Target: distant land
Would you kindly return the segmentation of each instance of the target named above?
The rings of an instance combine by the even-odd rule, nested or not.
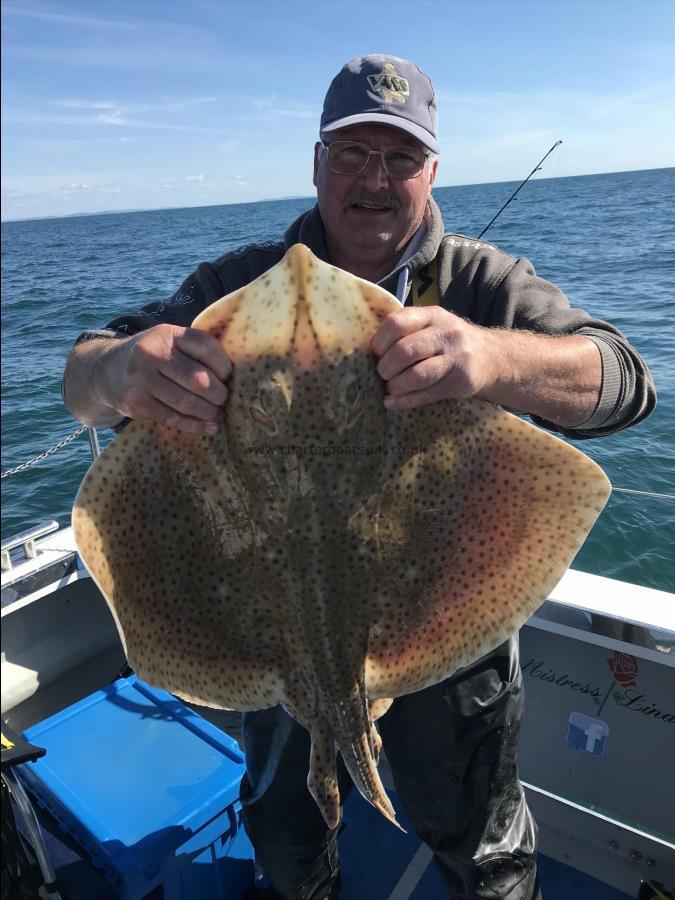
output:
[[[195,208],[207,208],[205,207],[195,206],[193,207],[173,207],[133,208],[100,210],[89,212],[84,212],[66,213],[47,216],[31,217],[33,219],[50,219],[105,215],[124,214],[140,212],[163,211],[170,209]],[[302,195],[291,195],[282,197],[266,198],[249,202],[256,203],[284,201],[302,199],[313,199]],[[237,205],[235,204],[210,204],[211,206],[228,205]],[[6,219],[2,221],[21,221],[21,219]],[[247,205],[243,203],[240,205]]]
[[[89,216],[96,216],[132,213],[154,211],[149,209],[137,208],[130,208],[126,209],[119,209],[101,210],[85,212],[66,213],[35,217],[29,217],[33,220],[43,220],[69,218]],[[5,219],[2,221],[22,221],[25,219]]]
[[[190,206],[119,209],[102,210],[59,214],[42,216],[29,216],[17,218],[2,218],[2,224],[14,222],[31,221],[39,221],[83,217],[152,212],[169,211],[184,209],[203,209],[221,206],[234,206],[239,205],[244,206],[259,203],[283,202],[290,200],[316,200],[313,196],[294,195],[281,197],[267,198],[251,201],[239,201],[235,203],[220,203]]]
[[[38,221],[56,219],[96,216],[155,211],[150,209],[137,208],[135,209],[131,208],[129,209],[117,209],[82,212],[68,213],[40,216],[34,216],[22,218],[6,219],[2,219],[2,222],[29,221]]]
[[[219,206],[245,206],[258,203],[265,203],[282,202],[292,200],[315,200],[315,196],[297,195],[289,195],[284,197],[263,198],[258,200],[232,203],[217,203],[204,205],[159,207],[81,212],[44,216],[32,216],[2,219],[2,223],[25,221],[37,221],[67,218],[152,212],[167,211],[183,209],[190,209],[211,208]],[[541,181],[608,176],[636,172],[658,171],[662,169],[669,169],[675,167],[659,167],[655,169],[649,169],[627,170],[623,172],[608,172],[535,178]],[[488,182],[481,182],[469,184],[434,185],[434,189],[439,189],[483,186],[489,184],[517,185],[522,182],[519,178],[506,181]]]
[[[149,211],[142,208],[130,208],[126,209],[102,210],[85,213],[71,213],[56,215],[41,217],[42,218],[63,218],[76,217],[86,215],[101,215],[120,214]]]

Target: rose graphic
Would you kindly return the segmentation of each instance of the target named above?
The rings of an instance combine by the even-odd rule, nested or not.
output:
[[[608,664],[616,682],[623,687],[633,687],[637,685],[634,678],[638,671],[638,667],[636,659],[631,655],[615,651],[613,658],[607,660]]]
[[[613,692],[613,688],[618,685],[624,688],[637,686],[634,676],[638,674],[638,666],[636,658],[631,655],[614,651],[614,656],[607,661],[613,676],[613,680],[601,702],[596,699],[593,701],[600,706],[597,711],[597,716],[599,716],[611,693],[617,701],[623,700],[623,696],[617,692]]]

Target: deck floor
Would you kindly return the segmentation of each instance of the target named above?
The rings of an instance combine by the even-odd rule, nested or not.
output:
[[[353,790],[344,809],[344,828],[340,836],[340,858],[343,888],[340,900],[449,900],[432,860],[432,854],[414,835],[395,795],[390,793],[399,819],[407,834],[395,829]],[[49,852],[62,884],[79,900],[115,900],[117,895],[105,880],[69,846],[63,843],[64,836],[58,832],[51,817],[41,810],[40,815]],[[577,870],[544,856],[540,856],[541,883],[544,900],[633,900],[629,895],[607,886]],[[203,896],[198,900],[210,900]]]
[[[433,862],[431,852],[422,844],[412,831],[394,793],[390,793],[400,822],[408,834],[404,834],[392,826],[359,796],[356,791],[352,791],[345,805],[344,820],[345,826],[340,838],[340,855],[343,889],[342,900],[449,900]],[[540,878],[544,900],[632,900],[629,895],[607,886],[579,871],[540,854]]]

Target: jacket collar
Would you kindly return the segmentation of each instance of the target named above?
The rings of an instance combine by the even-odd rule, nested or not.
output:
[[[287,251],[293,244],[303,243],[317,256],[324,261],[329,262],[325,239],[325,231],[317,204],[293,222],[286,232],[284,238],[284,250]],[[420,246],[406,263],[411,278],[421,269],[435,258],[444,233],[444,228],[440,211],[434,199],[430,197],[425,218],[427,230]],[[397,272],[401,269],[398,264],[394,269],[380,284],[392,293],[396,293]]]
[[[318,257],[324,261],[329,262],[325,239],[325,231],[317,204],[313,208],[296,219],[287,230],[284,237],[284,251],[288,250],[291,246],[297,243],[304,243]]]

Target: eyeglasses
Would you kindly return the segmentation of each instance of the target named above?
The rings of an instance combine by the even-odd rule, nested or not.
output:
[[[399,180],[405,180],[417,177],[422,171],[425,163],[431,154],[419,148],[408,146],[391,146],[381,151],[373,150],[364,144],[352,141],[335,141],[328,144],[322,142],[322,146],[327,152],[329,169],[337,174],[354,175],[360,173],[367,167],[372,155],[380,156],[386,173],[393,178]]]

